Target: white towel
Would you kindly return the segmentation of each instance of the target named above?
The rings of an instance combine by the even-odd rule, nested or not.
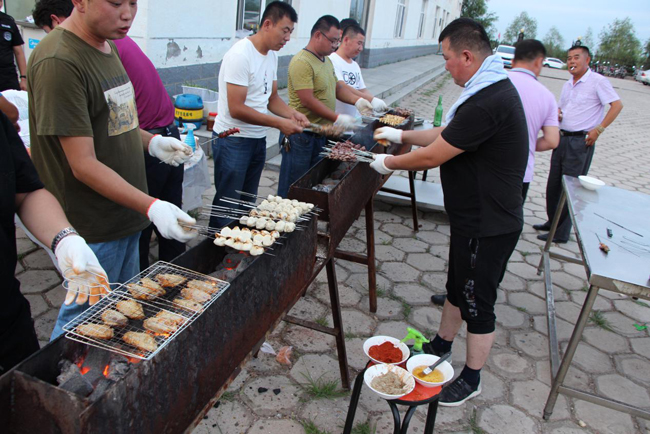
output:
[[[471,97],[483,89],[497,82],[509,78],[503,67],[503,61],[499,55],[491,55],[485,59],[478,71],[475,73],[465,85],[464,89],[457,101],[452,105],[447,114],[445,124],[446,125],[452,120],[455,115],[457,108]]]

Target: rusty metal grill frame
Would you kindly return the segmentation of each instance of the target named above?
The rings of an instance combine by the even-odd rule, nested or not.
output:
[[[144,360],[149,360],[157,354],[171,341],[190,325],[216,300],[221,296],[230,285],[229,283],[164,261],[159,261],[114,290],[105,297],[69,322],[63,328],[66,333],[66,338],[123,355]],[[113,327],[114,337],[107,340],[97,339],[82,335],[75,330],[80,324],[104,324],[101,318],[102,313],[109,309],[116,309],[117,301],[132,300],[142,305],[146,318],[139,320],[129,319],[128,325],[124,327]],[[158,345],[157,349],[151,352],[132,346],[121,339],[126,332],[131,331],[151,334],[142,324],[144,319],[151,318],[163,310],[183,317],[186,321],[178,327],[176,331],[168,336],[157,334],[152,335]],[[126,284],[139,282],[142,278],[151,278],[164,273],[180,275],[188,279],[181,284],[166,289],[166,294],[153,300],[143,300],[135,299],[128,290]],[[206,282],[213,282],[220,289],[206,303],[202,304],[202,309],[197,311],[174,304],[171,299],[179,295],[188,280],[198,280]]]

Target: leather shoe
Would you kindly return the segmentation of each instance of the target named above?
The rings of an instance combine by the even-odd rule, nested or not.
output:
[[[544,223],[542,224],[537,224],[533,225],[533,227],[535,230],[544,231],[550,231],[550,226],[548,223]]]
[[[560,239],[556,237],[554,237],[553,240],[554,243],[563,244],[567,243],[568,241],[568,239]],[[542,234],[537,236],[537,239],[544,241],[547,241],[548,239],[548,235],[550,234]]]
[[[431,298],[432,303],[439,306],[443,306],[445,302],[446,298],[446,295],[442,294],[438,294],[440,295],[432,295]]]

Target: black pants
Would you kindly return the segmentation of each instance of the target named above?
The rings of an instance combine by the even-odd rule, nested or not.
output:
[[[29,302],[21,295],[16,295],[22,298],[20,304],[21,308],[13,324],[0,334],[0,376],[29,356],[39,350],[39,343],[35,332],[34,325],[31,315]],[[11,303],[12,306],[17,303]]]
[[[184,170],[183,165],[176,167],[163,163],[158,159],[145,152],[145,165],[149,195],[156,198],[172,203],[180,208],[182,204],[182,189]],[[155,231],[158,238],[159,254],[159,260],[170,261],[185,251],[185,244],[178,241],[162,237],[157,229],[152,224],[141,232],[139,243],[140,259],[140,269],[144,271],[149,265],[149,248],[152,232]],[[180,139],[178,128],[174,124],[163,129],[149,130],[164,136],[169,136]]]
[[[562,136],[557,148],[552,151],[551,163],[546,190],[546,198],[548,222],[550,224],[557,210],[560,198],[563,190],[562,183],[562,176],[567,175],[576,177],[588,173],[595,149],[595,145],[587,147],[585,144],[585,137],[581,135],[579,136]],[[572,224],[568,214],[568,207],[564,205],[554,238],[562,240],[568,240],[570,235]]]
[[[527,193],[529,189],[530,184],[529,182],[525,182],[523,183],[522,192],[522,204],[526,202],[525,201],[527,197]]]
[[[452,230],[450,242],[449,259],[448,263],[447,298],[450,303],[460,309],[462,319],[466,322],[468,332],[475,334],[487,334],[495,331],[496,317],[494,313],[494,308],[497,297],[497,289],[510,257],[518,241],[521,231],[498,236],[478,238],[470,238],[455,234]]]

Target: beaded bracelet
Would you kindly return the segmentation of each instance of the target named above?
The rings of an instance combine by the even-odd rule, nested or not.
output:
[[[52,242],[51,247],[52,252],[55,252],[55,250],[61,240],[66,237],[74,234],[78,235],[78,233],[74,228],[70,227],[65,227],[67,228],[62,229],[54,238]]]

